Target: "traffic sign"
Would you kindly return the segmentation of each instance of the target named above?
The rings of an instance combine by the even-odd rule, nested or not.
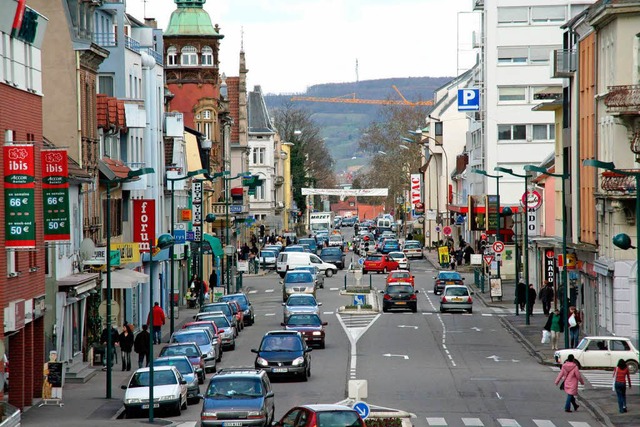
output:
[[[362,258],[359,258],[358,260],[358,264],[362,266],[363,264],[364,266],[364,260],[366,259]]]
[[[542,197],[539,192],[535,190],[531,190],[523,194],[521,198],[521,204],[524,208],[525,204],[528,209],[538,209],[542,204]]]
[[[465,88],[463,89],[458,89],[457,103],[458,105],[458,111],[480,111],[480,96],[479,89],[475,88]]]
[[[355,294],[353,300],[353,305],[356,306],[360,306],[365,304],[366,302],[366,298],[364,294]]]
[[[368,404],[364,402],[360,401],[353,405],[353,409],[357,412],[364,421],[369,415],[370,413],[370,408]]]
[[[442,231],[440,226],[438,224],[435,228],[435,231],[439,233],[440,232]]]
[[[192,231],[187,231],[186,234],[186,240],[189,241],[195,241],[195,233]]]
[[[485,263],[489,266],[490,266],[494,259],[494,255],[483,255],[483,259]]]
[[[452,230],[450,226],[444,226],[443,229],[443,234],[446,236],[450,236],[452,234]]]
[[[499,253],[503,252],[505,248],[505,247],[504,243],[500,241],[497,241],[493,243],[492,248],[494,252]]]

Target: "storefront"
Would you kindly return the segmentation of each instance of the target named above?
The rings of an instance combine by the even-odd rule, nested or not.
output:
[[[142,315],[142,297],[143,287],[139,285],[147,283],[149,279],[149,275],[130,269],[120,269],[111,272],[112,304],[111,310],[112,316],[112,324],[118,328],[126,321],[134,326],[135,330],[140,329],[140,325],[147,321]],[[102,288],[106,290],[106,278],[102,283]]]

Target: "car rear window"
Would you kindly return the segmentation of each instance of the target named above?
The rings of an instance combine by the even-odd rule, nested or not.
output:
[[[287,303],[288,306],[313,306],[317,305],[317,304],[314,298],[301,296],[292,296],[288,298]]]
[[[449,280],[461,280],[461,275],[460,277],[459,273],[453,272],[441,272],[438,276],[442,279]]]
[[[237,302],[242,310],[246,310],[248,307],[248,300],[246,296],[244,295],[233,295],[229,296],[224,296],[219,299],[221,301],[233,301]]]
[[[154,366],[175,366],[181,374],[185,375],[186,374],[193,374],[193,369],[191,364],[188,359],[180,358],[175,359],[156,360],[152,362]]]
[[[378,255],[369,255],[371,256],[367,256],[366,260],[371,261],[380,261],[382,260],[382,256]]]
[[[321,321],[318,315],[312,314],[294,314],[289,317],[287,324],[289,326],[293,326],[308,325],[317,326],[321,325]]]
[[[184,343],[187,342],[194,342],[199,345],[203,345],[210,344],[206,332],[202,331],[203,332],[197,332],[193,331],[195,332],[179,333],[174,335],[172,342]]]
[[[341,255],[342,253],[342,251],[338,248],[334,248],[336,247],[332,248],[328,248],[322,249],[321,254],[320,256],[333,255]]]
[[[232,313],[230,305],[226,303],[222,304],[212,304],[204,305],[201,309],[201,313],[220,311],[230,316]]]
[[[405,249],[416,249],[420,248],[420,244],[416,243],[406,243],[405,245]]]
[[[351,411],[328,411],[326,412],[320,412],[317,414],[318,426],[335,426],[354,427],[358,427],[362,425],[360,419],[356,413]]]
[[[160,352],[160,356],[170,356],[183,355],[189,357],[195,357],[199,356],[199,352],[196,346],[192,344],[188,344],[190,345],[168,346],[164,347]]]
[[[413,293],[414,291],[412,286],[410,285],[389,285],[387,289],[388,294],[389,293]]]
[[[445,290],[445,295],[450,296],[468,296],[469,294],[468,289],[465,287],[455,287],[453,288],[449,288]]]
[[[312,282],[313,280],[311,273],[307,272],[288,272],[285,277],[284,281],[286,282],[284,283],[305,283]]]
[[[393,273],[391,277],[394,278],[410,278],[410,273],[406,272],[401,272],[399,273]]]

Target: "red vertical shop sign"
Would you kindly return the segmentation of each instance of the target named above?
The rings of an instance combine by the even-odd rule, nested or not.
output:
[[[35,180],[35,169],[34,146],[29,144],[22,145],[7,145],[3,146],[4,164],[4,180],[5,220],[5,246],[11,248],[34,248],[36,244],[35,237],[35,202],[34,198]]]
[[[68,159],[66,150],[55,149],[55,150],[42,150],[42,175],[44,222],[44,241],[70,241],[69,193],[68,170]]]
[[[156,229],[155,218],[155,199],[138,199],[133,201],[133,213],[134,217],[133,230],[133,241],[139,243],[140,252],[149,252],[149,242],[154,242]]]

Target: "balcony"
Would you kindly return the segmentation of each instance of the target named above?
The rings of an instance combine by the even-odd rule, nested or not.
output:
[[[144,51],[154,58],[154,59],[158,65],[162,65],[163,63],[163,56],[152,48],[148,47],[147,48],[142,50]]]
[[[619,86],[608,86],[608,92],[604,99],[604,102],[607,107],[607,112],[610,113],[622,115],[632,115],[637,116],[640,109],[640,85],[623,85]]]
[[[93,33],[93,42],[102,47],[113,47],[117,46],[116,33]]]
[[[572,77],[577,68],[577,52],[574,48],[569,50],[563,49],[557,49],[552,52],[552,58],[551,63],[552,69],[551,78],[559,78]]]
[[[133,39],[129,36],[125,36],[125,47],[128,49],[133,51],[137,53],[140,53],[140,45],[138,41]]]
[[[636,193],[635,176],[624,175],[611,171],[606,171],[601,173],[601,189],[610,196],[631,195]]]

